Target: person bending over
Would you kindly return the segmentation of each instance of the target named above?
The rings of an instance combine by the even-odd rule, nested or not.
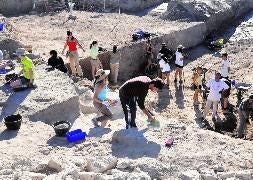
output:
[[[120,87],[119,91],[119,95],[121,103],[125,117],[126,125],[126,129],[130,128],[128,127],[135,128],[137,127],[135,122],[136,116],[136,109],[137,111],[136,104],[137,101],[138,105],[145,115],[146,114],[148,117],[149,121],[154,122],[156,122],[156,120],[150,112],[144,105],[146,96],[147,96],[149,90],[150,90],[157,93],[158,89],[162,89],[164,85],[161,79],[155,79],[151,80],[149,77],[145,76],[141,76],[134,78],[127,81]],[[130,110],[131,118],[130,122],[129,123],[128,110],[128,106]]]

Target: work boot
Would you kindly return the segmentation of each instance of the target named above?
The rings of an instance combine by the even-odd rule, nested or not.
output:
[[[129,124],[126,124],[126,129],[129,129]]]
[[[137,128],[136,123],[131,123],[130,126],[132,128]]]

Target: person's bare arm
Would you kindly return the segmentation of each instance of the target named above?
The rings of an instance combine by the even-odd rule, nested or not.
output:
[[[83,51],[84,52],[85,52],[84,48],[82,46],[76,38],[76,41],[78,45]]]
[[[66,40],[62,53],[64,56],[64,53],[67,47],[67,42]]]
[[[33,69],[31,67],[29,70],[29,74],[30,84],[34,83],[33,82]]]

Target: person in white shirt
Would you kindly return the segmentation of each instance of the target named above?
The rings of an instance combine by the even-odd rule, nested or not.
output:
[[[164,84],[166,79],[167,79],[167,85],[169,88],[170,80],[169,78],[171,69],[169,63],[168,64],[168,59],[163,55],[159,53],[158,56],[159,57],[161,57],[159,61],[159,65],[162,73],[162,77]]]
[[[215,79],[213,79],[209,80],[207,84],[206,83],[206,88],[210,89],[209,96],[208,94],[206,105],[204,112],[203,118],[205,119],[208,113],[211,108],[211,105],[213,105],[212,116],[212,118],[217,118],[217,114],[218,104],[221,98],[221,93],[225,90],[229,88],[229,87],[225,82],[221,80],[221,74],[218,72],[216,72],[215,75]]]
[[[221,74],[222,78],[227,78],[227,80],[229,75],[231,63],[230,62],[228,59],[228,54],[226,53],[222,53],[221,56],[222,60],[221,65]]]
[[[176,83],[177,81],[177,77],[179,74],[179,83],[183,83],[182,77],[183,71],[184,63],[183,59],[184,61],[183,51],[184,47],[181,45],[180,44],[177,48],[176,55],[176,59],[175,63],[176,67],[175,78],[174,82]]]

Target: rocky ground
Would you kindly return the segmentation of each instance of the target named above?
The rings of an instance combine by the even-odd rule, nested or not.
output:
[[[220,68],[220,61],[219,54],[211,52],[202,45],[189,51],[190,58],[185,69],[185,84],[181,86],[171,83],[170,88],[156,94],[151,93],[147,98],[147,105],[155,114],[161,125],[159,128],[150,127],[145,123],[146,118],[138,109],[137,122],[138,129],[124,130],[125,125],[120,106],[112,107],[114,117],[105,129],[92,127],[91,119],[97,116],[91,104],[92,91],[79,84],[75,84],[77,91],[80,95],[80,102],[81,114],[75,121],[71,130],[80,128],[87,133],[86,140],[75,143],[70,143],[64,138],[56,137],[54,130],[51,126],[42,122],[32,122],[25,118],[19,131],[8,132],[2,122],[0,126],[0,179],[6,180],[11,179],[19,179],[23,180],[36,179],[54,180],[67,179],[80,179],[84,180],[97,179],[200,179],[208,180],[213,179],[244,179],[249,180],[253,178],[253,154],[252,131],[249,126],[247,140],[236,139],[231,137],[235,129],[228,132],[223,130],[222,133],[203,129],[203,124],[199,119],[202,113],[201,107],[193,109],[192,100],[193,92],[189,89],[191,82],[192,68],[200,65],[210,69],[207,75],[207,79],[212,77],[214,71]],[[226,46],[232,65],[231,78],[239,82],[253,83],[252,76],[252,39],[252,15],[236,28],[231,28],[221,35],[229,40]],[[22,42],[33,43],[36,52],[48,53],[49,47],[54,45],[60,49],[64,40],[63,32],[68,26],[54,32],[44,26],[38,26],[39,21],[32,22],[33,15],[11,18],[17,33],[11,34]],[[24,29],[17,29],[21,22],[28,22],[36,35],[32,36]],[[170,147],[166,147],[164,142],[168,139],[174,139],[174,144]],[[231,104],[236,105],[235,88],[230,98]],[[64,13],[51,17],[58,27],[57,18],[65,17]],[[230,121],[232,116],[226,118],[220,110],[221,122]],[[56,41],[47,41],[51,33],[55,33]],[[51,16],[44,16],[40,19],[45,25]],[[110,97],[117,99],[117,90],[110,93]],[[92,14],[80,12],[79,19],[86,14],[91,18]],[[44,28],[44,33],[36,32],[35,28]],[[87,36],[87,42],[92,41],[94,37]],[[170,79],[175,79],[173,71]],[[237,115],[236,110],[233,115],[236,120]],[[208,121],[213,126],[209,116]],[[115,16],[110,14],[102,16]],[[59,77],[66,78],[58,74]]]

